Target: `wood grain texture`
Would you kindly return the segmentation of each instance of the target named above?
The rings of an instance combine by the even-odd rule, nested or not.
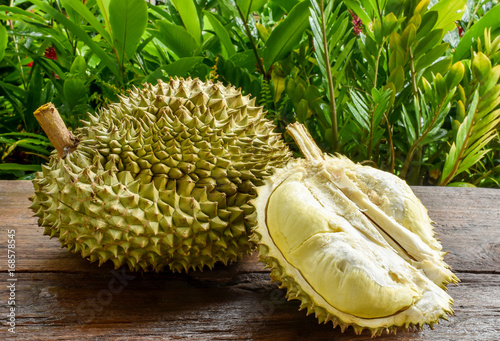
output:
[[[299,301],[285,301],[285,291],[269,281],[269,271],[265,270],[255,254],[229,266],[218,265],[211,271],[176,274],[167,271],[159,273],[131,273],[124,269],[114,270],[110,263],[99,267],[60,247],[59,241],[43,235],[43,229],[38,227],[29,207],[33,188],[29,181],[0,181],[0,309],[2,324],[0,339],[7,335],[6,317],[7,305],[7,230],[16,229],[16,333],[13,339],[26,340],[92,340],[99,339],[122,340],[339,340],[371,340],[370,334],[355,335],[350,328],[343,335],[338,328],[333,329],[331,324],[319,325],[314,317],[298,311]],[[448,321],[442,321],[434,328],[381,336],[376,340],[500,340],[500,190],[486,189],[415,187],[414,191],[428,209],[431,217],[436,223],[435,230],[448,254],[445,259],[462,281],[459,286],[449,286],[449,292],[455,301],[455,315]]]

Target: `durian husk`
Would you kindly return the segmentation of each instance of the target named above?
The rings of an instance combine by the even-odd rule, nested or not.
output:
[[[426,324],[432,326],[453,313],[453,299],[445,292],[446,284],[459,281],[444,261],[440,243],[435,238],[431,221],[425,208],[404,181],[389,173],[356,164],[342,156],[326,155],[318,148],[304,126],[296,123],[286,128],[306,158],[293,160],[266,180],[265,185],[258,187],[258,197],[251,202],[257,209],[252,217],[256,222],[252,239],[258,244],[259,258],[271,271],[271,280],[281,283],[281,288],[286,288],[288,300],[297,299],[301,301],[300,309],[306,309],[308,314],[314,314],[320,323],[331,322],[343,331],[351,325],[358,335],[365,329],[370,330],[373,336],[402,329],[419,328]]]
[[[247,218],[255,210],[248,201],[256,196],[255,186],[262,185],[265,178],[271,174],[273,168],[283,166],[290,159],[290,152],[266,114],[250,95],[243,96],[240,89],[218,82],[173,78],[167,83],[160,80],[156,85],[145,83],[142,88],[133,88],[127,96],[119,96],[121,102],[115,103],[93,115],[75,133],[80,142],[75,150],[61,158],[55,152],[33,181],[35,192],[31,206],[46,234],[59,239],[62,246],[100,265],[110,260],[116,268],[127,265],[131,270],[160,270],[167,267],[174,271],[210,268],[217,262],[228,264],[251,252],[254,246],[249,239],[252,222]]]

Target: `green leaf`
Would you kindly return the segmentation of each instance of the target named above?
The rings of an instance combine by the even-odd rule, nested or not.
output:
[[[288,15],[271,33],[266,43],[263,54],[264,60],[264,64],[266,71],[277,61],[282,59],[296,47],[300,41],[304,32],[309,25],[309,1],[306,0],[297,4]]]
[[[401,21],[393,14],[395,13],[390,12],[389,14],[384,17],[383,37],[384,36],[389,36],[400,24],[402,20]]]
[[[188,72],[198,64],[203,61],[203,57],[185,57],[175,61],[161,68],[171,77],[175,76],[182,77],[186,77]]]
[[[111,29],[113,34],[114,44],[115,48],[119,51],[119,56],[122,63],[127,59],[131,58],[135,52],[145,30],[148,19],[148,15],[146,2],[143,0],[111,0],[109,4],[110,20]]]
[[[397,92],[401,91],[403,87],[405,79],[403,66],[399,65],[392,71],[387,81],[387,84],[392,83],[394,84],[396,91]]]
[[[377,44],[378,45],[382,45],[384,36],[383,34],[381,21],[377,19],[376,18],[373,22],[372,28],[373,30],[374,38]]]
[[[50,140],[46,137],[44,135],[40,135],[35,133],[29,133],[25,132],[21,133],[17,132],[9,132],[11,133],[6,133],[0,134],[0,138],[9,137],[9,136],[18,137],[31,137],[39,140],[41,142],[38,144],[43,144],[50,145]]]
[[[170,49],[174,53],[180,58],[185,57],[192,57],[198,53],[199,46],[196,41],[191,34],[182,27],[165,21],[159,21],[157,24],[159,28],[159,32],[157,31],[148,31],[151,33]]]
[[[492,88],[496,85],[500,77],[500,65],[495,65],[486,76],[483,82],[480,87],[480,96],[482,96]]]
[[[69,109],[72,110],[79,103],[85,100],[87,93],[86,87],[84,83],[81,79],[77,78],[67,78],[64,83],[64,95],[69,106]]]
[[[369,105],[363,97],[356,91],[351,91],[351,97],[354,104],[348,103],[349,110],[357,123],[364,129],[370,132],[370,122]]]
[[[416,70],[422,70],[426,68],[434,63],[441,57],[445,54],[449,47],[449,44],[445,43],[443,43],[439,45],[428,51],[419,58],[416,61],[416,67],[415,65]]]
[[[431,49],[436,45],[442,41],[443,35],[443,30],[441,29],[437,29],[430,32],[423,38],[419,41],[418,42],[417,46],[414,51],[414,55],[416,59],[427,52]]]
[[[266,27],[260,23],[256,23],[256,27],[258,31],[259,35],[259,36],[264,43],[266,43],[270,35],[270,33]]]
[[[496,108],[500,102],[500,84],[498,84],[482,96],[480,102],[477,107],[477,111],[480,117],[487,113]]]
[[[458,151],[455,143],[453,143],[447,156],[444,164],[440,182],[441,183],[446,179],[448,178],[452,171],[454,166],[458,160]]]
[[[180,15],[185,28],[191,35],[194,38],[198,45],[201,43],[201,27],[200,20],[198,15],[196,3],[192,0],[172,0],[173,3]]]
[[[104,20],[104,26],[107,32],[111,35],[111,30],[109,10],[109,5],[111,0],[96,0],[96,4],[97,3],[102,16]]]
[[[417,33],[416,39],[419,41],[429,33],[434,27],[438,20],[439,14],[435,11],[428,11],[423,15],[422,19],[422,23],[419,27]]]
[[[207,18],[212,26],[212,28],[222,44],[224,48],[223,54],[226,58],[231,56],[235,54],[236,52],[235,48],[230,38],[230,36],[227,30],[213,14],[207,11],[202,11]]]
[[[478,38],[484,34],[485,29],[490,28],[496,28],[500,26],[500,4],[498,4],[491,9],[482,17],[476,22],[472,26],[465,34],[461,39],[455,50],[453,57],[454,62],[466,58],[470,51],[473,44]]]
[[[491,68],[491,63],[488,57],[481,52],[478,52],[474,57],[472,61],[472,70],[474,79],[477,79],[478,81],[482,81],[485,76],[490,72]]]
[[[389,58],[389,72],[391,72],[392,74],[393,71],[397,66],[404,65],[404,61],[405,57],[403,52],[399,49],[393,50]]]
[[[479,136],[485,135],[488,131],[492,130],[497,126],[500,124],[500,109],[493,111],[488,114],[484,117],[477,123],[474,126],[472,132],[475,136],[476,134]]]
[[[89,9],[79,0],[61,0],[62,3],[65,8],[69,7],[79,14],[82,17],[105,39],[108,43],[112,44],[110,35],[98,20],[93,13],[91,13]]]
[[[7,45],[8,39],[7,32],[5,26],[1,25],[0,26],[0,60],[1,62],[5,54],[5,52]]]
[[[446,129],[442,129],[437,126],[429,132],[421,141],[418,146],[422,146],[431,143],[436,142],[443,138],[447,136],[448,133]]]
[[[31,164],[29,165],[13,163],[0,163],[0,170],[3,171],[10,171],[14,170],[23,171],[41,171],[41,165],[35,165]]]
[[[299,102],[296,110],[297,114],[297,121],[304,123],[307,118],[309,109],[308,102],[306,99],[301,99]]]
[[[402,34],[401,37],[401,46],[404,51],[410,49],[408,48],[412,45],[416,38],[416,29],[415,25],[411,24],[409,24],[405,29]]]
[[[465,171],[474,165],[482,159],[490,150],[481,150],[476,154],[472,154],[463,160],[460,164],[460,166],[457,171],[456,174],[460,174],[461,172]],[[491,137],[494,138],[495,136]]]
[[[274,103],[277,103],[281,97],[282,92],[285,90],[285,86],[286,78],[276,72],[276,69],[273,69],[273,70],[271,74],[272,85],[273,83],[274,94],[273,99]]]
[[[334,64],[331,69],[332,75],[332,77],[338,77],[338,71],[346,67],[348,63],[346,61],[351,52],[351,50],[356,40],[356,38],[352,38],[350,41],[344,44],[342,52],[338,55]]]
[[[447,93],[447,88],[445,79],[444,79],[440,73],[437,73],[434,78],[434,84],[437,91],[438,98],[445,98]]]
[[[450,183],[446,186],[451,187],[469,187],[473,188],[477,187],[472,184],[464,182],[452,182],[454,183]]]
[[[435,26],[436,29],[442,28],[445,33],[452,30],[456,27],[455,22],[461,19],[463,15],[467,5],[467,0],[439,0],[435,5],[430,8],[431,11],[435,11],[439,14],[438,20]]]
[[[407,112],[406,108],[403,104],[402,107],[402,116],[403,122],[408,140],[408,145],[412,145],[416,139],[416,135],[415,126],[412,121],[411,115]]]
[[[456,63],[452,65],[445,77],[448,90],[450,90],[458,85],[461,81],[462,80],[465,73],[465,69],[464,65],[460,62],[456,62]]]
[[[87,65],[85,59],[81,56],[77,56],[73,62],[70,68],[70,73],[73,75],[77,75],[82,78],[86,76]]]
[[[436,62],[431,65],[424,71],[423,75],[426,79],[430,79],[432,78],[432,74],[436,74],[438,73],[443,74],[447,74],[446,73],[450,67],[452,62],[451,57],[449,58],[444,58]]]

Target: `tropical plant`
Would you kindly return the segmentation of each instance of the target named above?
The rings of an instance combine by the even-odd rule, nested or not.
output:
[[[11,0],[8,4],[0,5],[0,108],[0,145],[3,151],[0,169],[6,177],[29,176],[47,156],[48,144],[31,113],[41,104],[53,101],[70,127],[75,128],[86,114],[114,101],[129,88],[173,76],[209,78],[241,87],[243,92],[257,97],[279,129],[294,121],[305,123],[320,146],[326,151],[343,153],[354,160],[395,173],[412,184],[469,185],[500,186],[500,169],[498,81],[500,57],[499,17],[500,7],[495,1],[467,0],[414,1],[379,0],[169,0],[153,5],[142,0],[68,0],[34,1]]]

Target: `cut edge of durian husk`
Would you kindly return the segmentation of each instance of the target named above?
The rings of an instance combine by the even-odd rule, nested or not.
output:
[[[301,300],[300,310],[307,309],[307,315],[314,314],[320,323],[332,322],[334,328],[338,326],[343,333],[350,325],[356,334],[360,334],[367,328],[371,333],[372,337],[381,335],[385,332],[389,334],[404,331],[421,330],[426,324],[432,329],[439,323],[440,319],[449,320],[449,316],[453,315],[453,299],[447,294],[445,285],[451,282],[456,284],[459,280],[454,274],[449,280],[438,285],[431,282],[431,286],[436,285],[428,295],[439,298],[439,309],[432,317],[418,319],[416,314],[413,318],[409,318],[407,313],[410,309],[414,311],[419,310],[414,305],[404,310],[390,316],[378,318],[362,318],[340,311],[331,305],[318,294],[314,299],[306,292],[314,292],[302,275],[299,270],[290,265],[286,270],[281,264],[289,264],[276,246],[271,251],[268,245],[273,242],[267,227],[263,228],[257,223],[257,217],[261,215],[265,216],[266,212],[267,202],[258,201],[260,197],[268,198],[277,186],[274,182],[279,175],[276,173],[267,180],[265,185],[258,188],[258,197],[250,202],[257,208],[251,217],[255,222],[251,240],[258,245],[259,254],[258,259],[265,264],[265,268],[271,269],[271,281],[280,283],[280,288],[286,288],[286,296],[288,300]],[[319,165],[326,156],[316,145],[303,125],[294,124],[308,137],[303,140],[296,141],[299,147],[308,161],[315,160]],[[303,167],[304,159],[295,159],[290,162],[282,170],[298,168]],[[309,286],[305,291],[300,285]],[[297,277],[302,279],[297,281]]]

